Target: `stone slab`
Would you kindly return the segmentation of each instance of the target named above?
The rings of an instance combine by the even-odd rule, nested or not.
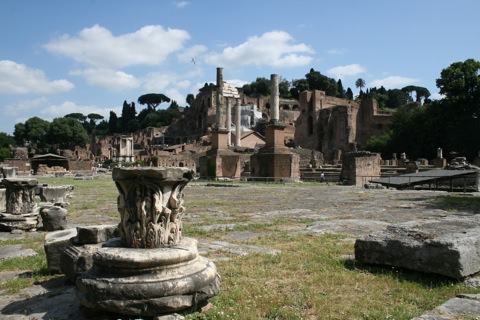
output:
[[[105,242],[114,237],[118,235],[117,224],[113,225],[97,225],[77,227],[77,236],[72,239],[72,243],[76,245],[95,244]]]
[[[4,260],[17,257],[26,257],[38,255],[37,254],[33,249],[22,249],[22,245],[18,244],[14,245],[0,246],[0,260]]]
[[[6,210],[6,189],[4,188],[0,188],[0,212],[2,212]]]
[[[423,320],[427,319],[431,320],[435,320],[466,319],[477,319],[480,314],[480,294],[461,294],[456,297],[449,300],[440,306],[429,312],[419,317],[415,318],[411,320]]]
[[[65,201],[70,194],[70,193],[74,188],[74,187],[70,185],[65,185],[67,186],[42,186],[40,189],[40,195],[39,195],[42,201],[47,202],[61,202]]]
[[[40,213],[42,218],[43,228],[44,231],[48,231],[65,230],[67,227],[67,220],[66,218],[67,214],[67,210],[59,206],[48,206],[41,208]]]
[[[46,255],[47,262],[48,268],[51,272],[57,273],[61,273],[60,262],[60,258],[63,251],[70,242],[70,239],[76,235],[78,231],[74,228],[58,231],[48,233],[45,237],[44,244],[44,248]]]
[[[357,239],[355,243],[355,258],[360,262],[372,264],[394,266],[422,272],[437,274],[457,279],[465,278],[480,271],[480,228],[475,220],[452,218],[445,218],[437,221],[419,220],[388,226],[386,230],[371,234],[363,239]]]

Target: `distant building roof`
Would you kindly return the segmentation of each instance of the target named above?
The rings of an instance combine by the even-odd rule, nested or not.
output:
[[[31,158],[34,159],[38,159],[38,160],[50,158],[50,159],[53,158],[60,160],[67,160],[67,158],[62,156],[50,153],[46,153],[48,154],[38,155],[36,155]]]

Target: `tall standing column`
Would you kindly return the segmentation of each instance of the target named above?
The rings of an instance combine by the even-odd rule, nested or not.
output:
[[[231,99],[227,98],[223,98],[226,100],[226,129],[228,133],[227,142],[228,146],[231,146]]]
[[[236,129],[235,134],[235,146],[241,146],[241,100],[240,98],[236,98],[236,105],[235,128]]]
[[[271,87],[270,102],[270,106],[271,122],[278,122],[279,120],[279,83],[278,74],[271,74]]]
[[[219,67],[217,69],[217,89],[216,110],[216,128],[219,129],[225,129],[224,107],[223,88],[223,68]]]

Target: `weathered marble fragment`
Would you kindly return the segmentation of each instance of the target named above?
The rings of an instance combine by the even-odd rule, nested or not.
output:
[[[361,262],[373,264],[393,266],[429,273],[434,273],[458,279],[472,275],[480,271],[480,229],[476,220],[446,218],[438,221],[417,220],[402,224],[389,226],[386,230],[371,234],[363,239],[357,239],[355,243],[355,259]]]

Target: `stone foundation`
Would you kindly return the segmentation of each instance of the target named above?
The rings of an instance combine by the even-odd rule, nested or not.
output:
[[[148,249],[139,250],[134,248],[124,248],[119,238],[115,238],[108,242],[93,255],[94,267],[89,270],[76,280],[77,295],[83,305],[92,309],[107,311],[125,315],[138,316],[155,316],[187,309],[195,306],[218,294],[220,287],[220,278],[213,263],[198,255],[197,248],[197,240],[189,238],[183,238],[179,243],[168,248]]]

